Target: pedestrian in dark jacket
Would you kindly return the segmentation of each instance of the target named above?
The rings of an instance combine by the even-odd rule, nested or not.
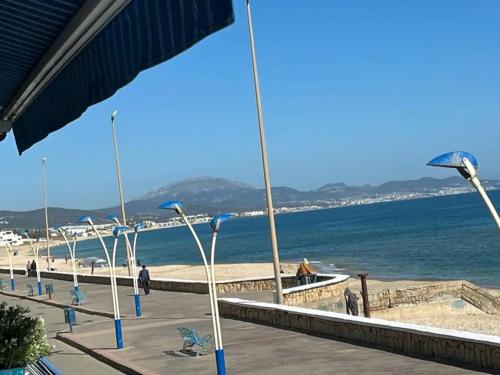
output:
[[[138,281],[141,283],[144,290],[145,295],[148,295],[150,291],[149,289],[150,281],[149,271],[146,269],[146,265],[144,265],[143,264],[142,269],[139,274]]]
[[[31,274],[32,276],[36,276],[37,265],[34,259],[31,263],[31,267],[30,265],[31,270]]]

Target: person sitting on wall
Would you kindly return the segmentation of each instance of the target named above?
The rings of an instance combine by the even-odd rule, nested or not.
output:
[[[300,283],[300,285],[305,285],[316,282],[315,281],[317,276],[309,264],[308,260],[305,257],[302,262],[301,262],[297,271],[296,275]]]

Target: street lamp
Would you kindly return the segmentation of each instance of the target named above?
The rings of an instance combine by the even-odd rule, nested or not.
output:
[[[213,291],[213,295],[216,319],[218,338],[218,349],[216,341],[216,352],[217,368],[224,368],[222,374],[225,374],[225,370],[224,351],[222,341],[219,312],[218,305],[217,288],[215,274],[215,268],[214,264],[216,243],[217,235],[223,222],[224,222],[235,217],[235,214],[229,213],[224,214],[215,216],[210,222],[210,227],[212,231],[211,258],[211,280]]]
[[[124,234],[128,256],[131,262],[132,268],[132,273],[134,293],[135,309],[137,318],[142,316],[142,311],[139,293],[139,290],[137,276],[137,270],[135,258],[136,252],[136,245],[138,232],[141,227],[138,223],[134,227],[134,237],[133,248],[131,245],[127,233]],[[119,219],[113,215],[109,215],[108,218],[113,221],[119,226],[121,226]]]
[[[40,297],[42,294],[42,284],[40,274],[40,265],[41,267],[39,253],[40,247],[40,243],[38,240],[36,248],[33,244],[33,242],[28,233],[24,233],[25,237],[27,238],[29,242],[35,258],[37,266],[36,269],[37,280],[38,294]]]
[[[209,293],[212,322],[216,349],[215,353],[216,355],[217,375],[226,375],[224,353],[222,345],[222,340],[220,332],[220,326],[216,296],[215,276],[213,262],[214,264],[215,246],[216,236],[221,223],[230,218],[228,217],[223,220],[212,219],[214,222],[213,233],[211,255],[211,269],[210,271],[205,252],[198,236],[184,212],[185,207],[183,201],[168,201],[159,206],[160,209],[166,209],[174,211],[179,215],[188,227],[192,234],[196,243],[203,261],[205,269],[207,282]]]
[[[116,250],[119,236],[128,228],[124,226],[118,226],[113,229],[114,242],[111,256],[105,243],[101,235],[95,226],[91,217],[87,216],[81,218],[80,221],[89,224],[98,237],[101,244],[104,250],[109,266],[110,281],[112,292],[112,297],[114,314],[115,332],[117,349],[123,349],[123,340],[121,322],[119,307],[119,303],[115,268]]]
[[[246,4],[247,18],[253,73],[254,83],[258,120],[262,162],[265,186],[268,220],[273,259],[273,265],[275,278],[276,288],[277,303],[283,304],[283,298],[281,276],[278,246],[273,205],[269,166],[265,136],[263,114],[258,71],[257,66],[253,29],[250,5],[250,0],[245,0]]]
[[[426,164],[429,166],[452,168],[457,169],[460,174],[473,185],[476,190],[478,191],[489,210],[498,228],[500,229],[500,218],[494,206],[486,193],[477,176],[478,163],[476,158],[470,153],[463,151],[456,151],[443,154],[433,159]]]
[[[48,271],[50,271],[50,264],[51,260],[50,251],[49,234],[48,211],[48,200],[47,196],[46,173],[46,164],[47,158],[45,157],[41,159],[42,163],[42,184],[44,200],[45,218],[47,251],[47,255]]]
[[[131,258],[133,270],[133,279],[134,293],[136,312],[136,316],[138,317],[142,316],[142,312],[139,294],[138,280],[137,276],[136,257],[136,248],[138,233],[144,226],[142,223],[138,223],[133,226],[134,232],[134,237]],[[128,242],[128,237],[126,237],[126,238]]]
[[[122,217],[122,221],[123,225],[127,225],[124,197],[122,184],[122,180],[120,167],[118,150],[118,146],[116,138],[116,134],[115,119],[117,115],[116,109],[111,115],[111,122],[113,141],[114,148],[115,164],[117,176],[118,187],[120,203]],[[127,257],[128,275],[131,276],[130,263],[131,263],[130,256],[130,249],[128,241],[126,245],[128,250],[126,251]]]
[[[79,287],[77,275],[76,260],[76,247],[77,239],[75,235],[72,247],[70,243],[67,238],[63,229],[62,228],[58,228],[58,230],[64,239],[67,245],[70,254],[72,269],[74,285],[74,290],[77,294],[80,292]]]
[[[7,242],[4,246],[5,250],[6,250],[9,262],[10,278],[11,290],[14,291],[15,291],[15,284],[13,268],[13,260],[12,262],[13,251],[12,246],[8,243]]]

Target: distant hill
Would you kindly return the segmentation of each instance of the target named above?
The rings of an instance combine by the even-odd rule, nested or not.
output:
[[[242,182],[212,177],[192,178],[169,184],[126,203],[127,214],[133,220],[157,220],[171,216],[170,212],[156,208],[164,201],[178,199],[185,201],[188,206],[189,213],[206,213],[211,214],[223,211],[244,211],[265,209],[265,191]],[[315,190],[303,191],[284,186],[272,188],[275,207],[294,207],[307,205],[326,206],[337,204],[347,204],[369,200],[387,200],[415,198],[466,192],[473,191],[468,182],[458,176],[439,179],[427,177],[414,180],[400,181],[392,181],[376,186],[369,185],[357,186],[350,186],[343,183],[329,183]],[[88,214],[98,217],[105,217],[111,213],[119,214],[119,207],[110,207],[97,210],[86,210],[55,208],[49,208],[49,222],[54,226],[75,223],[79,217]],[[0,211],[0,223],[8,221],[0,227],[21,228],[39,228],[43,226],[44,218],[43,209],[23,212]],[[489,189],[500,189],[500,180],[483,180],[483,184]]]

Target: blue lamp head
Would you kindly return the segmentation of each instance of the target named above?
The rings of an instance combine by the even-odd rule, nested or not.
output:
[[[182,201],[178,200],[172,200],[174,201],[169,201],[165,202],[158,207],[161,209],[165,209],[174,210],[177,214],[181,214],[185,208],[184,204]]]
[[[144,228],[144,224],[142,223],[138,223],[134,225],[133,228],[136,233],[141,229]]]
[[[212,218],[209,224],[213,232],[218,232],[222,223],[235,217],[236,215],[233,213],[226,213],[218,215],[217,215]]]
[[[127,230],[129,228],[126,226],[115,226],[113,230],[113,236],[116,238],[118,238],[120,235],[121,234]]]
[[[428,166],[443,167],[448,168],[465,169],[466,167],[463,161],[464,158],[467,158],[476,170],[478,168],[478,164],[477,160],[473,155],[468,152],[462,151],[454,151],[456,152],[451,152],[440,155],[433,159],[427,163]]]
[[[112,214],[111,214],[107,216],[107,219],[111,220],[111,221],[119,223],[119,220],[117,216]]]
[[[93,223],[92,217],[90,216],[84,216],[80,218],[79,221],[80,222],[92,225]]]

